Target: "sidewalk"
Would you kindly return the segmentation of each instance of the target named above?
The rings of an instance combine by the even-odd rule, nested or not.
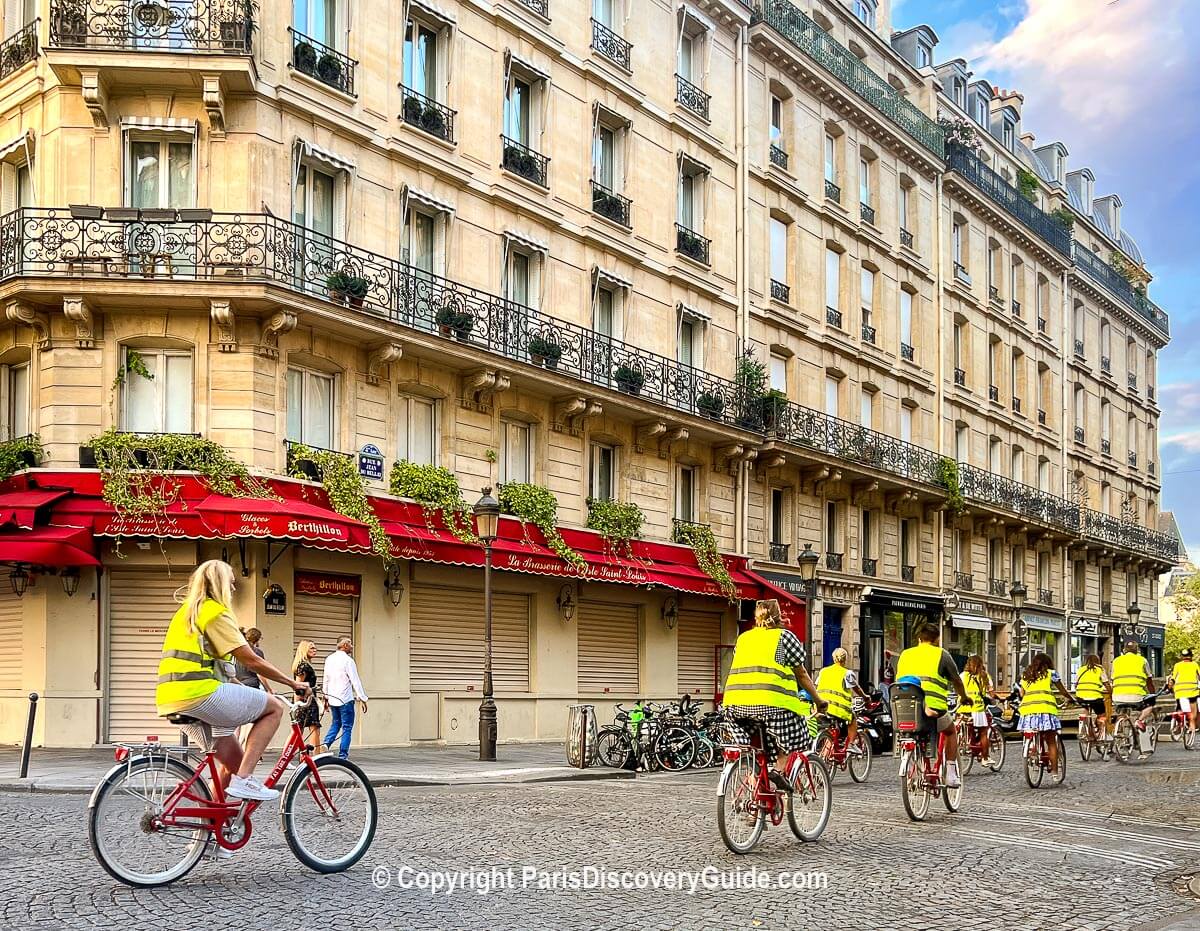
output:
[[[527,783],[618,778],[633,778],[633,773],[601,767],[576,769],[566,765],[563,742],[499,745],[496,762],[479,762],[477,745],[447,747],[423,746],[404,748],[352,749],[350,759],[362,767],[375,786],[472,785]],[[112,749],[32,749],[28,779],[19,779],[20,754],[18,748],[0,748],[0,792],[34,792],[89,793],[115,762]],[[264,758],[272,766],[277,757],[269,748]],[[265,763],[259,766],[259,775],[265,775],[270,770]]]

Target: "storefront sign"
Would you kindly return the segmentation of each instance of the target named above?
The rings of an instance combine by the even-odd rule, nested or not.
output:
[[[1063,618],[1053,616],[1027,613],[1022,615],[1022,622],[1027,629],[1048,631],[1059,633],[1065,632],[1065,622]]]
[[[1131,631],[1128,627],[1122,626],[1120,630],[1121,636],[1126,639],[1132,639],[1140,646],[1162,649],[1165,644],[1165,627],[1140,626],[1136,631]]]
[[[880,606],[888,610],[901,611],[909,611],[927,613],[938,613],[943,610],[944,604],[941,600],[937,600],[904,593],[896,593],[884,591],[872,591],[864,596],[863,600],[871,605]]]
[[[282,615],[287,613],[287,597],[286,592],[279,584],[272,584],[268,590],[264,593],[264,613],[268,615]]]
[[[985,604],[981,601],[960,598],[958,602],[957,612],[966,615],[985,616],[987,612]]]
[[[797,574],[785,573],[756,569],[756,573],[796,597],[803,598],[809,594],[809,585]]]
[[[992,626],[991,620],[987,617],[982,615],[962,614],[956,613],[951,615],[951,625],[957,628],[990,631]]]
[[[1099,631],[1099,622],[1095,620],[1081,617],[1071,618],[1070,625],[1071,633],[1092,636],[1096,636]]]
[[[363,478],[370,480],[382,480],[384,472],[384,458],[380,449],[373,444],[366,444],[361,449],[358,456],[358,471]]]
[[[361,577],[304,571],[297,571],[294,575],[294,585],[296,593],[303,594],[337,597],[359,597],[361,593]]]

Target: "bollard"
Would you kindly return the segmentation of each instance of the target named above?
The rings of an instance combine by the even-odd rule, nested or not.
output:
[[[33,735],[37,704],[39,697],[36,692],[30,692],[29,697],[30,703],[24,742],[21,756],[19,778],[25,779],[28,774],[29,757]]]

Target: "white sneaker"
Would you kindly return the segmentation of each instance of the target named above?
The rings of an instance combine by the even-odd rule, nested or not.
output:
[[[961,786],[961,782],[959,775],[957,764],[947,764],[947,769],[945,783],[946,787],[953,789]]]
[[[270,801],[276,799],[280,794],[278,790],[267,788],[253,776],[243,777],[234,774],[227,790],[227,794],[236,798],[259,801]]]

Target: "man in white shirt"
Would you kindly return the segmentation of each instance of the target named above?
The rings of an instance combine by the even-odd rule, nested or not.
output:
[[[356,664],[352,656],[353,645],[350,638],[344,637],[338,641],[337,648],[326,659],[323,666],[322,683],[326,707],[332,712],[332,725],[324,740],[325,747],[332,749],[333,741],[341,734],[338,756],[343,759],[347,759],[355,717],[355,698],[361,703],[361,711],[366,714],[368,700],[360,680]]]

